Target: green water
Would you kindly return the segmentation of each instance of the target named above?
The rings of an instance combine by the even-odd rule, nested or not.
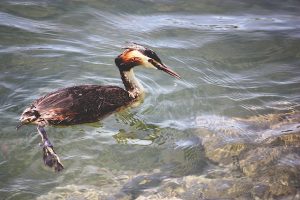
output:
[[[0,4],[0,199],[168,199],[172,198],[185,199],[288,199],[300,199],[300,114],[300,1],[223,1],[219,0],[205,1],[170,1],[166,0],[152,1],[71,1],[26,1],[2,0]],[[162,60],[183,78],[178,80],[159,71],[136,68],[135,73],[147,91],[142,105],[112,115],[98,123],[65,127],[47,127],[47,132],[66,169],[62,173],[55,173],[43,165],[39,138],[35,126],[27,126],[17,132],[15,128],[21,113],[33,100],[56,89],[81,84],[110,84],[122,86],[118,70],[114,64],[114,58],[121,53],[127,42],[137,42],[154,50]]]

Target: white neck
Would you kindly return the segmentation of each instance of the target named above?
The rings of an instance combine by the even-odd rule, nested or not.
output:
[[[145,92],[143,87],[135,76],[132,68],[128,71],[120,71],[121,77],[126,90],[127,90],[129,94],[132,98],[136,98]]]

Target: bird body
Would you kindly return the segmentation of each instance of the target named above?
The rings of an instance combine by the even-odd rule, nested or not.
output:
[[[29,109],[27,114],[37,113],[36,119],[32,123],[43,126],[46,125],[70,125],[86,123],[98,121],[112,112],[124,106],[128,105],[134,101],[134,99],[128,95],[127,91],[117,86],[82,85],[80,85],[61,89],[46,95],[34,101]],[[25,111],[24,115],[26,115]]]
[[[33,102],[29,107],[25,109],[20,118],[21,123],[20,126],[24,124],[36,124],[40,126],[51,125],[72,125],[98,121],[107,115],[117,110],[122,107],[127,106],[133,102],[137,101],[144,94],[144,88],[135,77],[133,71],[133,67],[140,65],[146,68],[152,68],[161,70],[177,78],[180,78],[178,74],[173,71],[161,62],[160,58],[152,50],[136,44],[126,47],[124,52],[115,59],[116,64],[119,69],[120,73],[125,89],[115,86],[107,85],[103,86],[99,85],[83,85],[65,88],[49,93]]]
[[[43,144],[43,158],[44,162],[47,166],[52,167],[57,171],[63,170],[63,166],[55,152],[53,147],[44,129],[45,125],[72,125],[99,121],[100,120],[109,114],[116,111],[137,101],[144,96],[144,89],[137,79],[135,78],[133,70],[134,67],[140,65],[146,68],[152,68],[161,70],[177,78],[181,77],[161,62],[161,61],[154,51],[137,44],[133,44],[125,48],[124,52],[122,53],[115,59],[115,63],[119,70],[125,89],[116,86],[108,85],[103,86],[99,85],[83,85],[64,88],[47,94],[44,96],[36,100],[27,108],[23,112],[20,118],[21,124],[16,128],[18,128],[25,124],[34,124],[38,125],[37,129],[42,138]]]

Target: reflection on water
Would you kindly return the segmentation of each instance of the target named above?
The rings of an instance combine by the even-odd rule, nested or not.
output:
[[[246,199],[299,198],[300,162],[299,146],[300,58],[299,50],[300,40],[299,1],[220,1],[120,1],[22,1],[6,0],[0,2],[0,177],[0,194],[5,199],[95,199],[99,198],[158,199],[166,198],[193,199],[242,198]],[[128,40],[146,45],[158,52],[164,62],[181,75],[182,80],[175,80],[158,71],[136,69],[137,76],[141,81],[147,92],[144,102],[137,107],[128,109],[97,123],[67,127],[48,127],[47,130],[66,168],[62,173],[56,174],[43,166],[37,133],[34,126],[25,127],[16,133],[15,127],[21,111],[33,100],[46,93],[63,87],[82,84],[105,84],[122,85],[118,71],[113,61]]]

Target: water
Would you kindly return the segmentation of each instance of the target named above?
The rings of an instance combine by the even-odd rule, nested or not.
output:
[[[0,162],[0,193],[2,199],[104,199],[108,198],[153,199],[177,197],[181,199],[230,198],[262,199],[269,198],[300,198],[299,104],[300,100],[300,5],[299,1],[225,1],[145,1],[19,1],[7,0],[0,3]],[[21,111],[35,99],[49,92],[63,87],[84,84],[107,84],[122,85],[118,71],[113,61],[127,42],[136,42],[147,46],[156,51],[163,61],[182,76],[180,81],[158,71],[136,69],[136,73],[147,91],[146,98],[140,106],[112,115],[98,123],[68,127],[48,127],[47,131],[66,168],[62,173],[54,173],[43,165],[38,135],[34,126],[27,126],[17,132],[15,128]]]

